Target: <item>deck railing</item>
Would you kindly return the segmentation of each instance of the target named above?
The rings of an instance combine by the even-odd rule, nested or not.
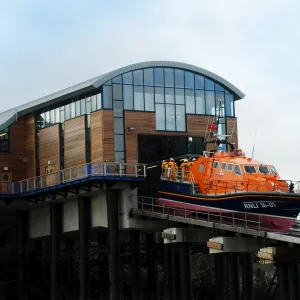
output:
[[[196,182],[193,176],[193,172],[171,169],[165,169],[167,170],[162,170],[161,177],[162,180],[173,181],[178,183],[182,182],[191,184],[192,189],[194,193],[199,193],[209,195],[216,195],[237,193],[244,192],[265,192],[288,193],[300,193],[300,181],[286,180],[273,180],[263,181],[248,179],[250,180],[225,180],[219,179],[203,180],[199,182]],[[200,186],[202,188],[200,191]]]
[[[66,169],[50,174],[43,175],[36,177],[31,178],[16,182],[0,182],[0,193],[19,194],[53,186],[85,178],[91,176],[102,176],[109,177],[107,176],[128,177],[146,177],[146,164],[113,163],[104,162],[93,162],[87,164],[81,165]]]
[[[248,229],[256,229],[261,230],[263,226],[263,221],[264,215],[237,211],[231,210],[226,210],[218,208],[198,205],[193,205],[195,209],[189,209],[187,203],[181,203],[182,207],[178,207],[178,203],[173,201],[169,201],[169,205],[165,205],[161,203],[159,203],[157,198],[148,197],[144,196],[140,196],[138,199],[138,207],[140,210],[153,212],[171,216],[176,216],[209,222],[213,222],[222,224],[226,225],[230,225],[234,227],[242,227]],[[210,209],[214,211],[206,211],[210,208]]]

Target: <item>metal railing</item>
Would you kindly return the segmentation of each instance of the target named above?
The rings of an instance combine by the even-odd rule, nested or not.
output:
[[[236,181],[230,180],[212,180],[208,181],[206,180],[202,181],[199,185],[203,187],[201,193],[209,195],[217,195],[237,193],[248,192],[257,192],[280,193],[299,193],[300,189],[299,181],[285,180],[270,180],[266,181],[254,180],[248,179],[250,180],[244,180]]]
[[[115,163],[102,162],[94,162],[82,165],[81,165],[66,169],[50,174],[43,175],[36,177],[31,178],[16,182],[0,182],[0,193],[19,194],[53,186],[85,178],[91,176],[100,176],[137,177],[141,177],[146,178],[146,165],[144,164]]]
[[[214,207],[203,206],[199,205],[191,205],[195,208],[193,209],[188,208],[188,204],[180,202],[181,207],[178,207],[178,202],[168,201],[168,206],[161,203],[157,204],[159,199],[150,197],[140,196],[137,201],[138,201],[138,208],[143,211],[146,211],[154,213],[159,213],[165,215],[171,216],[175,216],[197,220],[201,221],[217,223],[234,227],[241,227],[247,229],[255,229],[260,231],[263,230],[263,218],[266,216],[262,214],[257,214],[223,209]],[[279,218],[285,218],[284,216]]]
[[[185,171],[168,168],[169,169],[163,169],[161,175],[161,179],[169,181],[189,183],[192,187],[193,193],[199,193],[209,195],[220,195],[244,192],[265,192],[288,193],[300,193],[300,181],[287,180],[269,179],[265,181],[249,179],[247,180],[216,180],[215,178],[210,180],[203,180],[198,182],[194,179],[192,171]]]

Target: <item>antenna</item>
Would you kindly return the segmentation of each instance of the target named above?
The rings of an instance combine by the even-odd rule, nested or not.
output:
[[[251,159],[252,161],[254,153],[255,145],[257,131],[257,129],[256,127],[254,138],[253,146]]]

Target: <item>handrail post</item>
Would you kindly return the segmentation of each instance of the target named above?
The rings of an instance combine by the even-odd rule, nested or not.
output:
[[[22,181],[20,181],[20,192],[23,193]]]
[[[119,176],[122,176],[122,165],[123,164],[119,163]]]
[[[107,164],[105,161],[103,164],[103,175],[106,176],[107,172]]]
[[[26,190],[28,193],[29,189],[29,179],[27,179],[26,182],[27,188]]]
[[[135,169],[135,177],[138,177],[138,168],[136,163],[134,167]]]
[[[79,166],[77,166],[77,179],[79,179],[79,172],[80,174],[79,170]]]
[[[144,163],[143,168],[144,172],[143,170],[144,173],[144,178],[146,178],[146,165]]]

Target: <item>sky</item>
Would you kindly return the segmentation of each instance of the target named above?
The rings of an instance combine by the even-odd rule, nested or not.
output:
[[[104,1],[92,0],[81,1],[73,0],[43,0],[0,0],[0,111],[6,110],[126,65],[149,60],[167,60],[183,62],[198,66],[215,73],[229,81],[245,94],[245,98],[236,102],[236,115],[238,119],[239,146],[251,157],[256,132],[254,157],[258,160],[274,164],[283,179],[300,180],[300,163],[297,158],[300,147],[300,134],[297,127],[300,113],[300,86],[299,82],[300,60],[300,2],[292,0],[288,1],[266,0],[262,1],[224,0],[205,1],[201,0],[157,0],[147,1],[129,0],[125,1],[117,0]]]

